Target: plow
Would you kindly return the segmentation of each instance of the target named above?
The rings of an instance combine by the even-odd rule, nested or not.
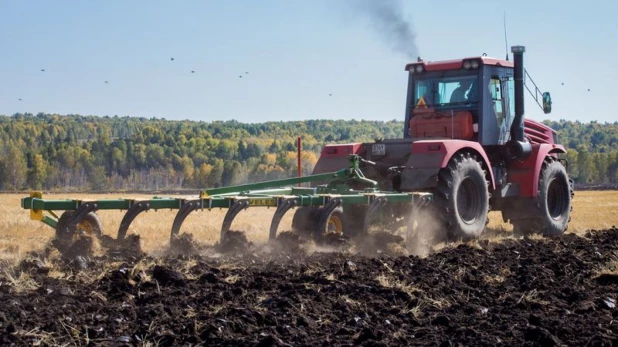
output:
[[[143,212],[162,209],[177,210],[170,232],[170,243],[180,235],[181,226],[190,213],[197,210],[227,209],[220,232],[220,240],[224,241],[238,213],[248,208],[263,207],[275,209],[269,231],[269,240],[275,239],[282,217],[292,209],[296,209],[292,226],[295,231],[302,233],[319,243],[326,233],[344,233],[358,235],[367,233],[371,225],[386,220],[385,213],[391,218],[395,212],[398,227],[405,226],[407,234],[412,233],[414,212],[432,203],[433,194],[425,192],[396,192],[379,190],[377,181],[366,178],[360,168],[361,164],[376,166],[374,162],[367,161],[356,155],[349,155],[349,166],[336,171],[307,176],[202,190],[197,198],[154,197],[146,200],[127,199],[81,200],[68,199],[60,200],[45,200],[40,192],[34,192],[21,200],[21,207],[30,211],[31,219],[39,221],[55,229],[57,240],[69,242],[75,235],[86,234],[101,236],[103,232],[102,224],[96,212],[100,210],[121,210],[126,211],[117,231],[116,242],[121,243],[125,238],[132,222]],[[355,228],[347,227],[352,221],[341,213],[343,209],[359,211],[354,214]],[[304,183],[328,182],[311,187],[300,186]]]

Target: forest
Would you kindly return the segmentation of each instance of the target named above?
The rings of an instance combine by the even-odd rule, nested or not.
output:
[[[180,121],[151,118],[67,115],[18,113],[11,116],[0,116],[0,190],[7,191],[27,190],[64,191],[138,191],[172,189],[197,189],[295,176],[297,172],[296,140],[300,135],[303,145],[301,170],[304,176],[310,174],[325,143],[372,141],[376,138],[397,138],[403,135],[403,121],[329,120],[286,121],[258,123],[243,123],[236,121]],[[569,173],[577,183],[618,183],[618,123],[576,122],[562,120],[543,122],[558,132],[559,141],[568,148]]]

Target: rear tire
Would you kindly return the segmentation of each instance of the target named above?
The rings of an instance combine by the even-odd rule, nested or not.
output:
[[[449,239],[468,240],[478,238],[484,230],[487,222],[489,207],[489,198],[488,185],[483,168],[475,155],[468,153],[460,153],[453,156],[446,167],[440,170],[438,177],[438,182],[434,190],[435,202],[446,228]]]
[[[542,167],[538,185],[538,193],[532,218],[511,220],[516,235],[526,235],[532,233],[539,233],[545,236],[560,236],[566,231],[571,217],[573,191],[565,167],[553,157],[547,157],[544,162]]]

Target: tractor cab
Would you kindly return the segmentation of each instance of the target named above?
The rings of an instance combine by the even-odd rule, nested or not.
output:
[[[471,58],[434,62],[419,61],[406,66],[409,77],[404,137],[416,139],[458,139],[478,142],[485,146],[505,144],[510,138],[509,133],[515,112],[514,65],[509,61],[482,56]]]

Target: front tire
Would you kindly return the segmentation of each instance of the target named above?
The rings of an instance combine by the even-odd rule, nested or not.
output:
[[[475,155],[468,153],[460,153],[453,156],[446,167],[440,170],[438,177],[438,182],[434,192],[435,202],[440,213],[450,239],[461,240],[468,240],[478,238],[484,230],[487,222],[489,207],[489,198],[488,185],[483,168]]]

